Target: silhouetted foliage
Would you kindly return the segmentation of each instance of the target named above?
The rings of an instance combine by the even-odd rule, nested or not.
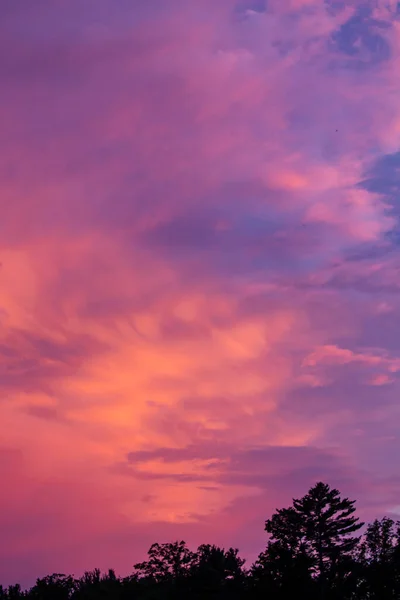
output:
[[[358,560],[362,568],[363,577],[362,586],[364,593],[367,598],[385,600],[400,596],[400,522],[395,523],[392,519],[385,517],[380,520],[376,520],[368,526],[362,542],[357,549],[358,553]]]
[[[192,582],[192,589],[195,596],[201,598],[205,597],[210,598],[232,598],[230,599],[239,598],[244,587],[245,575],[243,568],[245,562],[238,554],[238,549],[229,548],[227,551],[214,545],[204,544],[199,547],[195,555],[190,574]]]
[[[349,564],[349,558],[360,540],[352,535],[363,526],[355,515],[355,501],[351,501],[347,498],[341,498],[338,490],[332,489],[326,484],[319,482],[302,498],[293,500],[293,504],[290,508],[280,509],[265,523],[265,530],[271,535],[272,541],[269,545],[269,554],[273,551],[281,557],[285,557],[289,571],[297,565],[294,577],[308,583],[311,595],[318,591],[318,598],[332,597],[334,588],[340,588],[339,574],[346,579],[344,565]]]
[[[307,597],[311,598],[314,591],[314,584],[311,575],[312,562],[303,547],[292,547],[279,540],[275,541],[269,541],[266,550],[260,554],[251,571],[251,576],[253,580],[253,586],[257,592],[256,597],[263,591],[273,593],[272,597],[277,599],[295,597],[300,589],[307,591]]]
[[[37,580],[35,586],[31,589],[30,596],[35,599],[44,600],[68,600],[72,595],[74,591],[74,580],[71,576],[67,576],[63,574],[53,574]]]
[[[194,552],[188,548],[185,542],[155,543],[149,549],[147,559],[134,565],[132,574],[124,578],[118,577],[112,568],[104,574],[98,569],[86,572],[79,578],[57,573],[38,579],[30,590],[23,591],[18,584],[5,588],[0,585],[0,600],[204,600],[240,600],[244,599],[283,600],[296,598],[310,600],[400,600],[400,523],[386,517],[369,524],[361,537],[356,535],[363,525],[355,515],[355,501],[340,497],[340,492],[323,483],[316,483],[303,498],[293,500],[292,506],[277,510],[264,524],[269,537],[266,546],[250,569],[245,569],[245,562],[239,555],[238,549],[231,548],[227,550],[214,545],[202,544]]]

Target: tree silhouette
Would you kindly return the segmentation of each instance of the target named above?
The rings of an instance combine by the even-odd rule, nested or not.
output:
[[[243,567],[245,561],[238,554],[238,549],[229,548],[228,550],[209,544],[203,544],[197,548],[191,569],[192,585],[192,589],[196,590],[200,596],[204,595],[210,598],[226,596],[232,598],[239,596],[246,576]]]
[[[148,560],[134,565],[134,568],[139,578],[144,577],[158,582],[181,578],[185,576],[189,573],[195,557],[193,553],[187,547],[185,541],[177,541],[172,543],[166,543],[162,544],[156,543],[152,544],[148,552]]]
[[[368,598],[374,599],[387,600],[400,595],[400,587],[399,583],[400,577],[400,522],[395,523],[392,519],[385,517],[380,520],[375,520],[371,523],[368,526],[358,552],[358,558],[363,567],[363,587]]]
[[[327,585],[337,576],[335,569],[340,557],[343,559],[351,554],[360,539],[351,535],[364,526],[355,515],[355,501],[351,501],[347,498],[341,498],[338,490],[332,489],[326,484],[319,482],[309,490],[307,494],[299,499],[293,499],[293,506],[287,509],[280,509],[265,524],[265,530],[270,533],[273,540],[279,543],[281,548],[287,551],[295,558],[304,553],[310,560],[309,566],[313,573],[318,578],[320,598],[324,598]]]
[[[266,550],[259,555],[257,560],[253,565],[251,570],[252,582],[256,597],[262,595],[268,591],[277,599],[294,598],[300,589],[306,594],[307,598],[312,599],[315,585],[311,575],[313,561],[307,553],[305,547],[299,544],[293,545],[288,544],[287,541],[273,540],[268,542]]]
[[[135,573],[138,578],[146,586],[147,590],[152,589],[157,591],[157,597],[170,598],[176,599],[182,597],[186,597],[190,584],[189,577],[194,564],[195,556],[187,547],[185,541],[176,541],[176,542],[160,544],[156,543],[151,546],[148,552],[148,560],[134,565]]]
[[[16,585],[9,586],[5,594],[7,600],[20,600],[20,599],[25,597],[26,596],[24,592],[22,590],[20,585],[18,584],[14,584]]]
[[[40,598],[40,600],[69,600],[74,590],[75,584],[74,579],[70,576],[56,573],[37,580],[35,585],[31,591],[31,596],[34,598]]]

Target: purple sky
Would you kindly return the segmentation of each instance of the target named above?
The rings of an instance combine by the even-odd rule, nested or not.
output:
[[[265,546],[264,520],[321,479],[357,500],[361,518],[400,514],[400,402],[400,232],[400,7],[392,0],[4,0],[0,5],[0,199],[0,387],[0,583],[31,584],[35,578],[56,571],[80,575],[84,569],[113,567],[124,576],[152,543],[184,538],[191,546],[206,542],[237,546],[250,561]]]

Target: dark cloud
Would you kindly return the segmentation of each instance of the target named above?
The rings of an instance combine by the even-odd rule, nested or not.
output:
[[[399,202],[400,192],[400,152],[393,153],[384,155],[376,159],[375,163],[367,170],[365,179],[359,184],[361,188],[365,189],[370,192],[384,197],[388,205],[388,211],[399,219],[400,215],[400,206]],[[395,249],[398,245],[399,237],[399,228],[397,223],[396,228],[387,235],[388,241],[392,243]]]
[[[47,421],[59,421],[63,419],[63,418],[58,409],[53,407],[45,406],[37,406],[31,405],[26,407],[26,413],[39,419],[43,419]]]
[[[143,478],[171,479],[177,482],[186,481],[206,481],[231,485],[238,485],[256,487],[262,489],[268,489],[272,481],[278,477],[290,482],[297,476],[304,482],[306,472],[308,480],[327,478],[334,472],[339,472],[344,469],[344,465],[339,458],[322,449],[307,447],[266,446],[238,451],[233,446],[211,443],[206,445],[181,448],[160,448],[150,451],[132,452],[127,455],[128,464],[132,466],[146,463],[148,461],[159,460],[163,463],[170,464],[194,461],[195,460],[210,461],[204,468],[204,472],[196,475],[180,473],[162,472],[148,472],[136,469],[125,471]],[[219,460],[228,461],[227,467],[221,475],[218,462]]]
[[[56,380],[66,376],[71,376],[77,372],[89,353],[98,355],[103,353],[109,348],[90,336],[79,334],[68,334],[64,342],[44,337],[29,331],[10,329],[6,338],[0,347],[0,387],[5,391],[18,389],[32,392],[40,390],[52,395],[52,388]]]
[[[323,245],[324,233],[317,225],[301,223],[300,219],[294,218],[292,223],[276,210],[266,210],[262,212],[258,209],[251,210],[251,199],[246,205],[246,211],[240,203],[227,198],[226,207],[216,210],[210,207],[190,209],[191,211],[177,216],[147,231],[142,238],[146,247],[175,262],[185,265],[191,270],[194,264],[201,270],[214,270],[220,274],[243,274],[272,273],[303,273],[311,270],[322,260],[318,256],[318,249]]]
[[[390,45],[384,35],[385,32],[390,26],[388,22],[375,19],[372,15],[372,7],[366,3],[358,7],[355,14],[349,18],[349,20],[340,26],[339,30],[333,34],[332,41],[335,48],[341,53],[347,55],[350,59],[344,64],[349,67],[359,70],[366,67],[376,66],[385,61],[389,60],[391,55]]]

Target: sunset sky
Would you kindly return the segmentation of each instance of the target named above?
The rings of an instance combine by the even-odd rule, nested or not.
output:
[[[0,583],[30,585],[38,577],[54,572],[81,574],[85,569],[113,567],[126,576],[152,543],[185,539],[192,548],[205,542],[236,546],[250,562],[265,545],[264,520],[321,479],[357,501],[360,517],[400,516],[400,9],[395,0],[2,0],[0,6]]]

